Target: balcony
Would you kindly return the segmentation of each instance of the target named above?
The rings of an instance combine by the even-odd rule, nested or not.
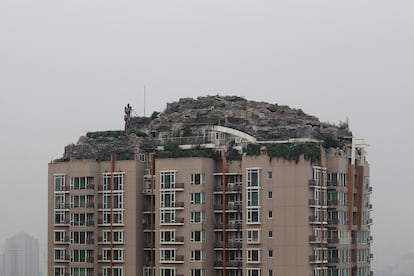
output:
[[[339,220],[337,219],[328,219],[328,225],[338,225],[339,224]]]
[[[184,243],[184,236],[176,236],[175,239],[175,243]]]
[[[318,200],[314,199],[309,199],[309,205],[312,206],[319,205]]]
[[[330,237],[332,238],[328,238],[328,243],[331,244],[338,244],[340,240],[339,239],[338,237]]]
[[[339,200],[335,200],[337,199],[333,200],[328,200],[328,206],[338,206],[339,204]]]
[[[328,262],[333,264],[337,264],[341,263],[341,262],[340,258],[336,257],[329,257],[328,260]]]
[[[184,208],[184,202],[175,202],[175,207],[180,208]]]
[[[238,184],[232,183],[228,183],[226,186],[225,192],[241,192],[242,188],[242,186]],[[216,185],[214,188],[214,192],[219,193],[223,191],[223,186],[221,185]]]
[[[86,260],[86,262],[90,263],[94,263],[94,257],[87,257]]]
[[[87,242],[88,245],[93,245],[95,242],[95,240],[91,238],[92,239],[88,239]]]
[[[94,190],[95,189],[95,185],[93,184],[87,184],[86,187],[87,190]]]
[[[184,263],[184,255],[176,255],[175,258],[174,258],[163,259],[159,262],[163,264],[170,263]]]
[[[87,208],[94,208],[95,204],[94,206],[94,202],[88,202],[86,205]]]
[[[235,211],[241,210],[242,206],[242,203],[240,202],[228,202],[227,207],[228,210],[237,210]]]
[[[319,186],[318,183],[318,181],[314,179],[310,179],[309,182],[308,181],[310,187],[314,187]]]
[[[225,267],[228,268],[232,267],[235,268],[241,268],[243,266],[243,262],[239,260],[228,260],[226,263]],[[214,262],[214,267],[217,268],[221,268],[225,265],[224,264],[222,260],[219,260]]]
[[[173,189],[184,190],[184,183],[175,183],[175,187],[174,185]]]
[[[316,223],[320,223],[319,218],[318,218],[315,216],[311,215],[310,217],[309,215],[309,223],[313,224]]]
[[[87,220],[86,222],[86,226],[94,226],[94,221],[92,220]]]
[[[228,223],[227,228],[232,229],[238,229],[242,227],[242,223],[238,221],[230,220],[232,221],[228,221]]]

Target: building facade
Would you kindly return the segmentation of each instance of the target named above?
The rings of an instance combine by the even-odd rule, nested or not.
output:
[[[39,267],[39,243],[37,239],[25,233],[18,233],[12,237],[7,239],[5,244],[3,264],[2,264],[4,268],[3,275],[12,276],[40,276]],[[1,271],[0,275],[2,275]]]
[[[160,154],[166,148],[158,147],[158,152],[141,152],[132,160],[117,160],[114,154],[110,160],[60,160],[49,164],[49,191],[48,276],[81,275],[123,276],[127,275],[192,276],[214,275],[245,276],[303,275],[326,276],[371,276],[371,216],[369,167],[365,157],[365,144],[352,138],[340,148],[324,148],[314,141],[306,142],[319,152],[317,160],[309,159],[305,150],[297,152],[297,159],[270,155],[271,144],[255,143],[259,150],[254,153],[245,152],[237,158],[229,159],[222,142],[205,144],[217,155],[205,157],[190,154],[176,158]],[[216,137],[221,140],[232,141],[244,148],[249,137],[220,133]],[[304,143],[280,142],[289,145]],[[192,148],[182,144],[180,148]]]

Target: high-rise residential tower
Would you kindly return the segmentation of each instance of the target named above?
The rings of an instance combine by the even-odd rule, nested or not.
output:
[[[81,138],[76,145],[66,146],[64,157],[49,164],[49,204],[48,275],[94,275],[111,276],[137,275],[182,276],[224,275],[271,276],[275,275],[354,276],[371,275],[371,216],[369,168],[366,158],[364,141],[353,137],[346,124],[336,126],[320,123],[316,118],[283,106],[247,101],[238,97],[206,97],[195,100],[185,99],[167,105],[166,111],[151,118],[128,118],[128,128],[124,131],[92,132]]]
[[[11,276],[39,276],[39,243],[37,239],[27,234],[22,232],[17,234],[12,237],[7,239],[5,244],[4,255],[4,275]]]

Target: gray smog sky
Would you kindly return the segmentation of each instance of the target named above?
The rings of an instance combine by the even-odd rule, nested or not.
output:
[[[378,271],[397,265],[403,256],[414,252],[414,229],[412,197],[414,190],[411,174],[411,159],[414,154],[413,103],[414,30],[413,1],[395,0],[320,0],[238,1],[219,0],[146,1],[70,0],[1,0],[0,5],[0,116],[1,128],[0,241],[23,229],[45,243],[47,224],[47,165],[50,160],[61,156],[65,145],[75,142],[89,130],[123,129],[123,106],[130,102],[137,114],[144,114],[143,87],[147,90],[146,113],[163,110],[168,102],[184,97],[195,97],[209,94],[238,95],[251,99],[289,105],[319,117],[323,121],[337,122],[348,118],[355,136],[366,140],[370,144],[368,157],[371,164],[374,212],[374,269]]]

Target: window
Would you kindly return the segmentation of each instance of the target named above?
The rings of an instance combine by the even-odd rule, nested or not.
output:
[[[268,250],[268,256],[269,258],[273,257],[273,250]]]
[[[273,237],[273,232],[274,231],[270,230],[268,232],[268,237],[271,238]]]
[[[160,234],[160,243],[174,243],[175,241],[175,231],[171,230],[169,231],[161,231]]]
[[[71,200],[70,205],[71,203],[71,208],[86,208],[87,196],[85,195],[81,195],[79,196],[71,196]]]
[[[268,193],[267,194],[269,199],[273,198],[272,197],[272,191],[268,191]]]
[[[168,262],[175,261],[175,249],[161,249],[160,252],[160,261],[163,262]]]
[[[124,231],[122,230],[115,230],[111,233],[113,233],[113,243],[120,244],[122,244],[124,239]],[[103,233],[103,240],[102,238],[103,243],[110,243],[110,231],[108,230],[104,230]]]
[[[260,250],[258,249],[249,249],[251,250],[247,250],[247,262],[250,263],[259,263],[260,261]]]
[[[124,272],[124,268],[122,267],[113,267],[112,270],[112,275],[110,272],[110,268],[108,267],[104,267],[103,270],[103,276],[125,276]]]
[[[122,249],[113,249],[112,252],[113,252],[113,256],[112,260],[115,261],[123,261],[124,259],[124,250]],[[111,250],[109,249],[103,249],[103,260],[106,261],[110,261],[111,259]]]
[[[65,276],[65,267],[59,267],[55,266],[54,269],[54,276]]]
[[[259,190],[257,189],[249,189],[247,193],[247,206],[258,206],[260,205],[259,194]]]
[[[273,270],[269,270],[268,272],[268,276],[273,276]]]
[[[55,211],[54,214],[54,223],[55,225],[59,225],[68,224],[65,220],[65,211]]]
[[[248,208],[247,211],[247,223],[260,223],[260,209],[258,208]]]
[[[251,268],[247,270],[247,276],[258,276],[262,275],[259,273],[261,273],[260,269],[252,268]]]
[[[114,210],[113,213],[113,224],[116,225],[123,225],[124,223],[124,211],[120,210]]]
[[[203,259],[203,254],[202,250],[192,250],[191,253],[191,261],[202,261]]]
[[[54,261],[58,261],[67,260],[66,256],[65,255],[65,249],[55,248],[54,251]]]
[[[55,201],[54,209],[65,209],[66,205],[65,207],[65,194],[63,193],[56,193],[54,196],[54,203]]]
[[[260,243],[260,233],[258,229],[248,229],[247,232],[247,242],[250,243]]]
[[[160,216],[161,224],[174,223],[175,223],[175,211],[173,210],[161,210]]]
[[[124,189],[124,179],[125,173],[123,172],[118,172],[114,173],[104,173],[103,176],[103,190],[106,191],[110,191],[111,189],[111,187],[113,191],[123,191]],[[111,179],[113,179],[113,183],[111,183]],[[110,184],[112,184],[112,188],[110,185]]]
[[[72,190],[83,190],[87,189],[92,179],[92,177],[71,177],[71,182],[70,186]]]
[[[55,191],[56,192],[60,191],[64,191],[66,190],[65,187],[65,175],[54,175]]]
[[[160,271],[160,276],[173,276],[177,275],[175,273],[175,268],[161,268]]]
[[[201,223],[203,219],[203,213],[199,211],[195,211],[191,212],[191,222],[194,223]]]
[[[83,213],[72,213],[71,216],[71,226],[84,226],[86,225],[86,221],[87,215]]]
[[[54,242],[57,243],[64,243],[65,241],[65,231],[54,231]]]
[[[145,162],[146,161],[146,157],[145,153],[139,153],[138,156],[138,160],[141,162]]]
[[[175,192],[171,191],[161,191],[160,202],[160,207],[163,208],[170,208],[175,206]]]
[[[190,184],[195,185],[205,184],[204,183],[204,179],[203,174],[199,173],[194,173],[196,174],[191,174],[190,180]]]
[[[143,270],[143,276],[154,276],[155,274],[155,270],[150,268],[151,267],[144,267]]]
[[[71,237],[71,244],[86,244],[87,238],[87,233],[85,232],[72,232],[70,233]]]
[[[191,272],[191,276],[204,276],[205,274],[205,270],[201,269],[192,269]]]
[[[161,172],[160,173],[160,188],[163,189],[171,189],[175,188],[175,180],[176,172],[174,171],[163,171]]]
[[[70,275],[73,276],[92,276],[92,268],[86,268],[72,267],[70,270]]]
[[[267,179],[272,179],[272,171],[268,171],[267,174]]]
[[[202,242],[204,238],[203,231],[192,231],[191,234],[191,242]]]
[[[257,168],[250,168],[248,169],[247,170],[247,187],[260,187],[259,174],[259,169]]]
[[[204,203],[203,194],[204,193],[191,193],[191,204],[199,204]]]
[[[71,262],[86,262],[87,260],[88,254],[87,250],[71,250]]]
[[[273,212],[272,211],[268,211],[268,218],[272,218],[273,216]]]
[[[123,209],[124,207],[124,191],[114,191],[112,195],[113,197],[112,204],[112,208],[115,209]],[[103,209],[110,209],[111,207],[111,197],[110,193],[105,193],[101,196],[103,196]]]

